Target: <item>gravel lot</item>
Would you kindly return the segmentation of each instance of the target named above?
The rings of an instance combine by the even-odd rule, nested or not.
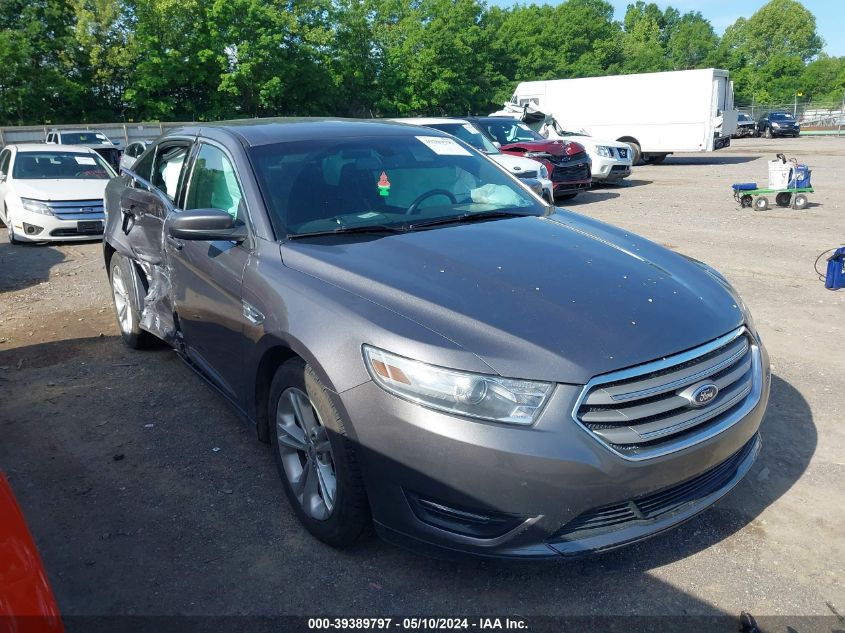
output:
[[[713,155],[677,155],[658,166],[638,167],[627,186],[598,188],[572,202],[572,209],[624,227],[717,267],[737,286],[753,313],[772,357],[774,381],[761,458],[743,483],[716,506],[673,532],[624,550],[562,564],[537,566],[476,562],[453,563],[424,558],[373,539],[351,551],[337,552],[315,541],[300,528],[284,497],[268,447],[171,351],[132,352],[118,338],[99,243],[10,247],[2,233],[0,260],[0,467],[7,472],[37,541],[64,615],[179,614],[304,614],[373,615],[384,614],[617,615],[621,614],[782,615],[766,630],[809,630],[801,616],[845,614],[845,469],[843,421],[845,385],[845,292],[827,292],[812,269],[817,254],[845,241],[845,138],[767,140],[744,139]],[[812,166],[816,192],[807,211],[739,209],[730,193],[731,182],[766,181],[766,162],[781,150]],[[845,619],[830,618],[826,629],[845,628]]]

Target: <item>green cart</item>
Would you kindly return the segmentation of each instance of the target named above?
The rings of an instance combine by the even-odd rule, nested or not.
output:
[[[770,207],[768,196],[774,195],[776,205],[782,207],[789,207],[799,210],[806,209],[809,204],[807,194],[815,192],[812,187],[797,187],[781,189],[758,188],[756,183],[743,183],[732,185],[735,198],[742,208],[753,208],[759,211],[764,211]]]

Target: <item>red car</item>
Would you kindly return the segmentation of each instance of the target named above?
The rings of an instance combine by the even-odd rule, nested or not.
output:
[[[558,139],[552,140],[546,139],[519,120],[508,117],[467,117],[473,123],[487,135],[490,140],[499,143],[501,152],[534,159],[542,162],[546,165],[553,183],[555,198],[561,200],[574,198],[579,192],[590,188],[592,179],[591,174],[591,161],[583,146],[578,143]]]
[[[0,631],[16,633],[63,633],[64,629],[55,600],[44,571],[42,562],[11,489],[4,475],[0,472]]]

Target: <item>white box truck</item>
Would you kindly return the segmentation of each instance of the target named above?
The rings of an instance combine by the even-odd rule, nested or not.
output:
[[[717,150],[730,145],[730,137],[736,130],[737,116],[733,100],[733,85],[726,70],[702,69],[694,70],[524,82],[519,84],[511,99],[512,105],[523,106],[529,104],[551,116],[566,129],[582,129],[592,136],[626,142],[633,147],[635,162],[659,162],[672,152],[701,152]]]

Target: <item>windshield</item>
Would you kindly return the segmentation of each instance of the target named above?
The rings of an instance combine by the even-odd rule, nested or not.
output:
[[[95,132],[73,132],[71,133],[61,133],[60,135],[62,144],[97,144],[110,143],[109,139],[104,134]]]
[[[482,152],[490,154],[497,154],[501,152],[482,133],[469,123],[436,123],[424,126],[443,131],[456,137]]]
[[[770,119],[776,121],[792,121],[795,119],[792,115],[784,113],[774,113],[770,115]]]
[[[739,113],[738,116],[738,120],[743,122],[747,122],[752,121],[752,118],[747,114],[743,113]]]
[[[250,152],[263,195],[278,232],[293,235],[370,227],[386,227],[404,230],[435,220],[466,217],[487,212],[541,215],[547,210],[534,195],[492,163],[452,138],[428,135],[420,129],[420,134],[297,141],[254,147]]]
[[[545,140],[541,135],[535,132],[522,122],[510,119],[493,120],[488,119],[481,122],[486,129],[490,136],[503,145],[521,141],[526,141]]]
[[[13,172],[13,178],[21,180],[32,179],[41,179],[102,180],[111,178],[114,174],[100,156],[91,154],[43,151],[45,152],[19,152],[16,157]]]

